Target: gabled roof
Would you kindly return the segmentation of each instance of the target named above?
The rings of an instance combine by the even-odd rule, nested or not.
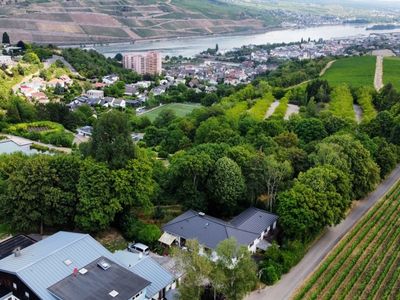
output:
[[[85,274],[80,274],[79,271],[76,275],[72,274],[61,280],[47,289],[59,299],[65,300],[88,299],[105,300],[109,299],[122,300],[130,299],[136,295],[148,286],[150,282],[119,265],[101,256],[98,260],[96,260],[85,266]],[[108,264],[108,268],[104,269],[97,265],[101,262],[105,262]],[[115,297],[109,294],[115,290]]]
[[[199,243],[211,249],[215,249],[220,242],[226,239],[235,238],[239,244],[247,246],[260,236],[263,231],[275,223],[279,216],[256,208],[249,208],[236,217],[230,222],[226,222],[222,220],[191,210],[184,213],[163,226],[164,231],[174,235],[188,239],[197,239]]]
[[[12,237],[0,243],[0,259],[2,259],[12,254],[15,249],[19,247],[21,249],[28,247],[35,243],[37,241],[25,235],[18,235],[13,237]]]
[[[234,226],[239,229],[248,231],[253,232],[257,232],[261,233],[263,231],[269,226],[278,220],[278,216],[269,212],[259,209],[252,207],[250,207],[237,216],[233,218],[230,222]]]
[[[173,235],[182,237],[186,239],[197,239],[199,243],[211,249],[215,249],[220,242],[231,237],[235,238],[239,244],[248,246],[250,244],[259,236],[261,232],[257,233],[239,229],[227,222],[207,215],[198,213],[192,210],[189,210],[163,226],[163,230]]]
[[[173,282],[175,278],[171,273],[164,268],[152,258],[149,256],[141,256],[137,253],[130,252],[126,251],[116,251],[114,254],[115,259],[121,264],[136,274],[146,279],[152,283],[147,288],[146,295],[149,299],[155,295],[164,288]]]
[[[89,235],[69,232],[59,232],[51,236],[26,248],[21,250],[21,255],[17,257],[13,255],[10,255],[0,261],[0,271],[11,273],[17,275],[37,296],[43,300],[54,300],[54,296],[49,293],[48,288],[73,273],[74,268],[80,269],[101,257],[105,257],[109,260],[113,261],[113,255],[99,243]],[[70,264],[65,262],[70,259]]]

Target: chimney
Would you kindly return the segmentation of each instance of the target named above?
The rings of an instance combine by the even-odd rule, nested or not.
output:
[[[21,255],[21,247],[17,247],[13,252],[14,252],[15,257],[20,257]]]

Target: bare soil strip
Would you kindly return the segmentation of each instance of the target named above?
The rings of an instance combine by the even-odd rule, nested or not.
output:
[[[273,102],[270,106],[266,113],[265,118],[265,119],[269,118],[273,114],[275,110],[278,106],[279,105],[279,101],[277,100]]]
[[[378,91],[383,88],[384,84],[383,83],[383,56],[377,56],[376,65],[375,75],[374,82],[374,86],[377,91]]]

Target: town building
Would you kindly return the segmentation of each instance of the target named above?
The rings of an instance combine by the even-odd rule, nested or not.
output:
[[[86,93],[86,94],[89,98],[98,99],[105,97],[104,96],[104,91],[100,90],[88,90]]]
[[[133,70],[139,74],[144,75],[144,74],[157,75],[161,74],[162,70],[162,61],[161,54],[155,51],[151,51],[146,53],[128,53],[123,56],[123,66],[124,68]]]
[[[149,299],[154,300],[164,299],[165,295],[176,287],[175,275],[163,267],[149,256],[128,252],[127,250],[111,253],[98,242],[89,235],[69,232],[60,232],[38,241],[32,237],[22,235],[10,238],[0,243],[0,300],[69,300],[86,299],[145,300]]]
[[[145,299],[147,287],[152,283],[132,272],[119,264],[111,253],[89,235],[69,232],[59,232],[23,249],[17,247],[12,254],[0,260],[0,289],[2,293],[0,299],[66,300],[87,299],[106,299],[141,300]]]
[[[220,242],[229,238],[233,238],[241,245],[248,247],[249,251],[253,253],[258,249],[266,250],[270,244],[267,240],[268,235],[271,234],[276,227],[278,216],[269,212],[255,208],[249,208],[228,222],[207,215],[203,213],[190,210],[177,217],[162,227],[164,232],[159,241],[164,244],[169,246],[175,244],[181,247],[185,245],[186,240],[195,239],[204,247],[208,249],[214,250]]]

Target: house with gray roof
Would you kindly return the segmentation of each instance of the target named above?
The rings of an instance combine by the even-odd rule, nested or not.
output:
[[[169,246],[174,243],[180,246],[184,246],[186,240],[195,239],[204,247],[212,250],[216,248],[221,241],[231,238],[237,240],[238,244],[248,247],[249,251],[254,252],[258,249],[265,250],[270,245],[264,238],[276,228],[278,216],[263,210],[251,207],[240,214],[228,222],[220,219],[209,216],[203,213],[190,210],[177,217],[162,227],[164,232],[159,241]]]
[[[116,251],[114,254],[115,259],[122,265],[136,274],[146,279],[152,283],[147,287],[146,297],[149,299],[164,299],[168,291],[174,289],[176,286],[176,277],[163,267],[151,257],[147,255],[143,255],[142,253],[136,253],[125,250],[120,251]]]
[[[0,299],[60,300],[85,299],[101,299],[142,300],[146,299],[147,288],[151,285],[150,281],[140,276],[118,263],[114,255],[89,235],[69,232],[59,232],[51,236],[22,249],[15,249],[14,253],[0,260]]]

